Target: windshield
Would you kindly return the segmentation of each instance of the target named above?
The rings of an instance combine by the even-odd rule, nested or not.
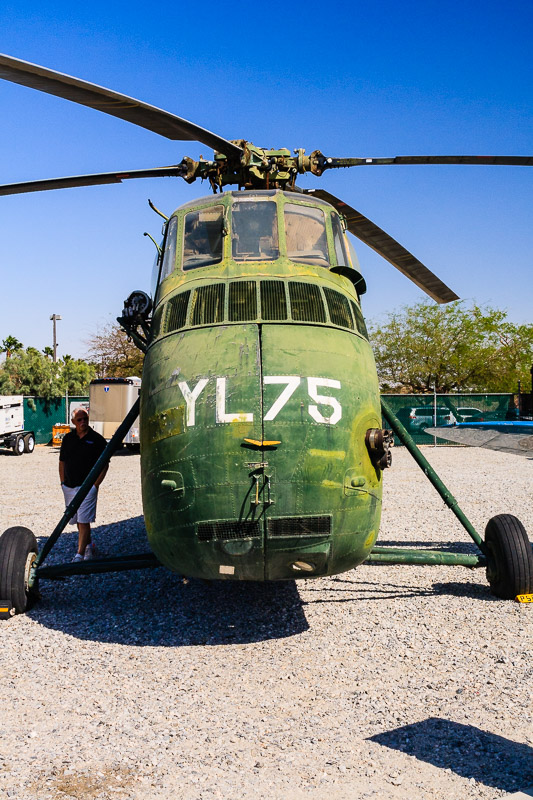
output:
[[[351,266],[347,253],[345,245],[345,241],[340,220],[336,214],[332,214],[331,219],[333,232],[335,253],[338,266]]]
[[[155,258],[152,270],[151,279],[151,294],[152,300],[154,300],[158,286],[159,271],[160,263],[160,256],[159,251]]]
[[[224,225],[224,209],[222,205],[216,205],[188,213],[185,217],[184,230],[184,239],[182,268],[185,270],[214,264],[222,261]]]
[[[164,251],[161,271],[160,282],[162,282],[173,270],[175,265],[176,249],[177,217],[171,217],[168,223],[167,228],[164,246]]]
[[[265,261],[277,259],[279,255],[278,232],[276,209],[276,204],[271,201],[238,201],[233,204],[232,217],[232,249],[233,259],[237,261]]]
[[[329,263],[324,212],[320,209],[293,204],[285,204],[285,228],[287,247],[287,255],[291,260],[325,267],[329,267]]]

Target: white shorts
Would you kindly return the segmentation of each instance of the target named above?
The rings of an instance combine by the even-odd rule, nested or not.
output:
[[[70,524],[83,523],[90,523],[95,521],[96,515],[96,509],[98,489],[93,485],[74,516],[69,521]],[[81,487],[70,488],[62,484],[66,507],[71,502]]]

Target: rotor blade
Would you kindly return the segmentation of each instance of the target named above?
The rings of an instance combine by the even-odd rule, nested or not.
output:
[[[455,164],[468,165],[498,165],[521,166],[533,166],[533,156],[467,156],[454,155],[450,156],[400,156],[388,158],[326,158],[323,165],[323,169],[338,168],[356,166],[385,165],[399,164],[404,165],[430,165],[434,164],[441,165],[451,165]]]
[[[173,140],[190,140],[200,142],[227,156],[240,157],[243,152],[241,148],[225,139],[197,125],[163,110],[127,96],[74,77],[70,76],[0,53],[0,78],[75,102],[125,120]]]
[[[446,286],[443,282],[408,251],[389,235],[368,219],[350,206],[325,190],[306,190],[306,193],[319,197],[329,203],[346,218],[348,230],[367,245],[388,261],[438,303],[445,303],[458,299],[458,295]]]
[[[0,185],[0,196],[76,187],[120,183],[124,180],[129,179],[161,177],[166,177],[170,176],[181,177],[184,171],[180,165],[164,167],[149,169],[81,175],[9,184]]]

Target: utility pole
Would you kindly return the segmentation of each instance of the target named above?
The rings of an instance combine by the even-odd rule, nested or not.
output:
[[[56,322],[62,319],[61,315],[54,314],[49,318],[53,323],[53,362],[56,363],[57,361],[57,349],[56,326]]]

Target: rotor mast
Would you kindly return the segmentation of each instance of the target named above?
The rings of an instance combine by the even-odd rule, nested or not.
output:
[[[214,160],[210,161],[201,158],[198,162],[186,156],[178,166],[182,169],[181,175],[188,183],[192,183],[197,179],[208,179],[214,192],[221,191],[224,186],[233,185],[246,189],[267,189],[271,188],[294,189],[297,175],[309,172],[319,177],[328,168],[351,166],[348,159],[338,159],[326,158],[319,149],[314,151],[307,157],[303,148],[296,149],[293,156],[289,149],[264,149],[244,140],[231,141],[242,151],[240,156],[228,155],[218,152],[214,153]]]

